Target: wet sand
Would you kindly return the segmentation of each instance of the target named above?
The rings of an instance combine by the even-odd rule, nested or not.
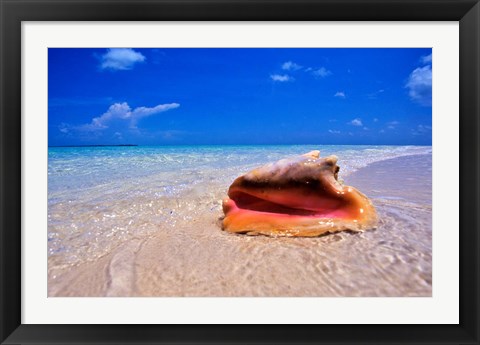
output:
[[[345,183],[356,187],[372,199],[381,220],[377,229],[359,233],[342,232],[315,238],[275,238],[231,234],[220,230],[222,213],[220,204],[225,192],[220,189],[212,192],[207,203],[204,196],[188,194],[189,202],[178,206],[178,212],[184,212],[174,227],[166,226],[152,235],[135,237],[113,249],[107,254],[92,261],[64,268],[59,265],[49,271],[48,296],[225,296],[229,297],[246,296],[432,296],[432,260],[431,155],[417,155],[376,162],[346,177]]]

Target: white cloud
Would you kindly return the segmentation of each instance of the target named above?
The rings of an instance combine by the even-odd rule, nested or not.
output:
[[[367,127],[363,127],[363,130],[367,130],[366,131],[370,129]]]
[[[314,70],[313,70],[312,74],[315,76],[324,78],[332,74],[332,72],[328,70],[324,67],[321,67],[321,68]]]
[[[387,129],[391,129],[392,130],[396,128],[396,126],[400,124],[400,122],[396,121],[391,121],[387,123]]]
[[[346,96],[344,92],[342,91],[337,91],[334,96],[335,97],[345,98]]]
[[[70,130],[69,127],[69,125],[65,123],[61,123],[58,127],[59,131],[65,134],[68,134]]]
[[[423,125],[418,125],[416,128],[411,130],[412,135],[417,135],[415,136],[422,135],[432,132],[431,131],[431,126]]]
[[[385,131],[386,130],[382,129],[378,132],[381,133],[385,133]]]
[[[431,64],[432,62],[432,54],[430,54],[426,56],[422,56],[420,60],[423,64]]]
[[[129,48],[111,48],[113,49],[108,49],[107,53],[101,56],[101,62],[100,66],[102,69],[121,70],[128,70],[132,69],[135,64],[140,62],[144,62],[146,58],[144,55]]]
[[[316,77],[324,78],[332,74],[332,72],[328,70],[324,67],[317,68],[307,67],[302,66],[292,61],[285,61],[281,66],[282,70],[287,71],[294,72],[300,70],[307,72]],[[273,81],[277,82],[281,82],[294,81],[295,79],[291,76],[287,74],[281,74],[275,73],[277,74],[271,74],[270,77]],[[342,93],[344,98],[345,96],[344,92],[339,92],[339,96],[340,98]]]
[[[329,129],[328,132],[332,134],[340,134],[341,132],[337,130],[333,130]]]
[[[302,68],[302,66],[295,63],[291,61],[286,61],[288,62],[283,63],[281,67],[284,70],[290,71],[294,71],[298,70]]]
[[[356,118],[351,121],[347,123],[354,126],[363,126],[363,124],[360,118]]]
[[[367,94],[367,98],[372,99],[377,99],[380,95],[382,93],[386,91],[384,89],[380,89],[376,91],[369,94]]]
[[[284,75],[275,74],[271,75],[270,76],[270,77],[273,81],[278,82],[284,82],[293,81],[293,78],[288,75]]]
[[[378,118],[374,118],[373,120],[374,122],[378,122]]]
[[[431,106],[432,81],[432,70],[430,65],[425,66],[417,68],[413,70],[408,79],[406,86],[409,90],[409,95],[412,101],[414,101],[424,106]]]
[[[91,123],[80,126],[78,129],[86,131],[94,131],[107,129],[112,121],[116,119],[128,121],[129,127],[135,129],[138,121],[142,118],[157,114],[172,109],[178,108],[180,105],[176,103],[165,104],[161,104],[151,108],[145,107],[139,107],[132,110],[128,104],[126,102],[122,103],[116,103],[110,106],[106,113],[92,119]]]

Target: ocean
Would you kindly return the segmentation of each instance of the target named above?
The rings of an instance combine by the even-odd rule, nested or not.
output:
[[[48,296],[431,296],[432,181],[431,146],[351,146],[290,145],[286,146],[152,146],[50,147],[48,153]],[[254,168],[287,157],[301,154],[318,149],[323,157],[332,154],[338,156],[339,177],[371,198],[380,217],[379,228],[361,233],[344,232],[313,238],[277,238],[231,234],[221,230],[222,200],[234,179]]]

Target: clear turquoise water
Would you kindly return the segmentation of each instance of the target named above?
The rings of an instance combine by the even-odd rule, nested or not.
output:
[[[183,181],[181,174],[191,174],[223,170],[222,175],[228,172],[236,174],[251,168],[292,155],[303,153],[316,149],[320,150],[322,156],[334,154],[340,157],[339,163],[344,176],[360,168],[377,161],[414,154],[431,154],[431,146],[347,146],[295,145],[287,146],[158,146],[110,147],[55,147],[49,148],[48,180],[49,184],[49,203],[59,193],[76,190],[83,191],[87,188],[109,183],[121,183],[158,174],[164,174],[171,179],[170,173],[175,173],[177,178],[164,181],[169,185],[174,185],[176,181]],[[198,182],[187,179],[187,183]]]
[[[49,148],[48,157],[48,236],[49,272],[66,269],[84,262],[92,262],[118,248],[132,239],[143,239],[155,236],[160,232],[171,232],[178,228],[185,229],[185,224],[212,224],[212,230],[208,230],[208,237],[221,232],[215,223],[222,214],[221,203],[229,186],[235,178],[258,166],[293,155],[302,154],[318,148],[323,156],[337,154],[340,168],[340,178],[344,179],[360,168],[393,158],[418,155],[431,155],[431,146],[337,146],[303,145],[298,146],[200,146],[156,147],[62,147]],[[392,215],[391,228],[395,228],[395,219],[402,219],[402,214],[396,215],[394,207],[385,202],[381,183],[369,192],[378,197],[378,202],[385,215]],[[431,194],[431,175],[430,182],[409,191],[399,190],[404,201],[424,190],[427,196]],[[421,252],[429,253],[431,229],[427,229],[423,237],[427,246]],[[417,221],[413,219],[401,225],[406,230]],[[397,182],[405,171],[398,169]],[[385,179],[386,189],[392,188]]]

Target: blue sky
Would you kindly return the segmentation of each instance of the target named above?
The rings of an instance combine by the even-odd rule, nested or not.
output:
[[[131,144],[146,145],[241,144],[324,144],[431,145],[432,110],[431,105],[432,57],[430,49],[406,48],[396,49],[332,49],[328,48],[208,49],[144,49],[130,48],[108,49],[80,49],[49,48],[49,83],[48,87],[49,145]]]

